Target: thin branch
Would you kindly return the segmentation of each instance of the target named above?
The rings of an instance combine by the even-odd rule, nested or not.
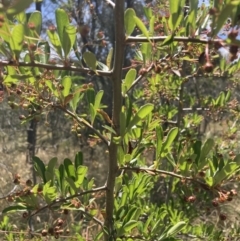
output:
[[[200,180],[193,177],[187,177],[180,175],[176,173],[163,170],[155,169],[151,168],[137,167],[130,167],[124,166],[126,167],[120,167],[119,170],[128,170],[138,172],[144,172],[148,173],[161,174],[170,176],[181,179],[182,180],[186,180],[195,182],[201,185],[201,186],[208,187],[208,185]]]
[[[34,62],[28,63],[24,62],[20,62],[6,61],[0,60],[0,66],[6,66],[25,67],[35,67],[42,68],[50,70],[64,70],[76,72],[84,73],[92,75],[96,74],[96,73],[88,68],[82,68],[74,66],[55,65],[51,64],[46,64]],[[99,75],[104,76],[111,76],[113,72],[109,71],[104,71],[98,70],[96,71]]]
[[[193,38],[177,36],[175,37],[173,37],[173,41],[178,42],[198,43],[202,43],[202,44],[222,42],[222,40],[220,39],[215,39],[211,40],[204,38]],[[153,42],[162,42],[167,38],[170,36],[160,36],[145,38],[147,37],[134,37],[130,36],[125,39],[126,43],[130,43],[145,42],[149,42],[149,40]]]
[[[75,114],[69,110],[64,108],[64,107],[58,105],[53,107],[60,109],[76,120],[79,124],[82,124],[92,130],[106,145],[108,145],[108,141],[101,133],[85,120],[84,119],[79,117]]]
[[[60,198],[53,200],[51,204],[46,205],[40,208],[35,212],[30,215],[29,218],[32,217],[38,213],[44,211],[42,210],[48,209],[54,206],[54,205],[63,203],[67,201],[76,197],[78,197],[88,194],[106,190],[106,186],[102,186],[102,187],[97,188],[85,191],[69,196],[65,198]],[[101,224],[103,223],[100,220]]]
[[[146,73],[150,72],[153,68],[154,64],[152,63],[151,65],[147,70],[145,74],[141,75],[138,76],[136,80],[132,83],[131,87],[129,88],[127,92],[128,92],[132,89],[138,84],[136,83],[139,83],[143,77],[144,77]]]
[[[115,3],[110,0],[105,0],[107,4],[111,6],[113,8],[115,8]]]
[[[81,210],[82,213],[89,217],[97,223],[103,228],[104,227],[104,223],[102,221],[88,213],[88,212]]]

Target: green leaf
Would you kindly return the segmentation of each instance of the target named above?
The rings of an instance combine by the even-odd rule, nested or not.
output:
[[[46,169],[44,164],[41,159],[35,156],[33,158],[34,168],[36,171],[41,177],[42,178],[44,183],[46,183],[46,179],[45,174]]]
[[[54,201],[56,199],[57,195],[57,190],[55,186],[51,186],[51,181],[50,181],[46,183],[43,188],[43,196],[47,204],[51,204],[53,200]]]
[[[169,131],[165,141],[164,141],[162,149],[164,154],[165,153],[168,152],[171,145],[176,137],[177,137],[178,133],[178,129],[179,128],[175,127],[173,128]]]
[[[65,97],[69,95],[72,84],[72,80],[70,76],[66,76],[62,79],[62,83],[61,83],[63,87],[62,93],[64,97]]]
[[[18,205],[10,206],[3,209],[2,212],[4,214],[12,212],[21,211],[26,211],[27,209],[27,207],[25,205],[19,204]]]
[[[86,92],[87,99],[88,103],[94,105],[95,99],[95,93],[94,89],[90,88],[92,89],[88,89]]]
[[[146,104],[142,106],[141,107],[132,119],[129,124],[127,128],[127,131],[131,130],[132,127],[142,120],[149,114],[151,113],[154,108],[154,105],[149,103],[147,104]]]
[[[64,47],[65,42],[64,38],[67,36],[64,35],[64,31],[65,27],[69,25],[69,17],[65,10],[61,9],[56,9],[55,14],[56,21],[57,25],[57,30],[60,41],[62,46]]]
[[[84,60],[88,67],[95,72],[96,72],[97,60],[95,55],[91,52],[84,52],[83,57]]]
[[[55,157],[53,158],[49,161],[45,172],[46,180],[47,181],[51,180],[53,184],[54,176],[54,169],[57,163],[58,159]]]
[[[112,47],[109,51],[106,62],[107,67],[108,65],[109,71],[111,69],[112,65],[113,52],[113,48]]]
[[[76,178],[75,173],[75,168],[71,160],[67,158],[65,158],[63,163],[64,165],[65,170],[67,174],[67,176],[71,178],[75,181]]]
[[[214,26],[216,27],[213,30],[214,34],[218,34],[221,29],[225,23],[229,16],[235,16],[235,14],[234,14],[237,10],[238,4],[237,6],[236,2],[228,2],[223,8],[217,16],[217,18],[213,20],[213,24],[215,22]],[[238,3],[239,5],[239,2]]]
[[[171,44],[173,42],[174,38],[174,34],[170,35],[165,39],[161,45],[161,46],[165,46]]]
[[[56,32],[53,32],[49,30],[47,30],[47,34],[51,43],[55,49],[60,58],[62,58],[62,50],[60,40],[59,42],[59,37]]]
[[[94,107],[92,103],[90,103],[89,110],[90,114],[90,118],[91,124],[93,124],[96,116],[97,112]]]
[[[22,46],[24,38],[24,26],[21,24],[19,24],[14,26],[11,32],[10,47],[14,54],[15,59],[18,60],[21,52],[22,50]]]
[[[167,237],[172,237],[182,230],[186,225],[187,224],[183,221],[181,221],[179,222],[172,227],[167,231]]]
[[[76,39],[76,28],[74,26],[70,25],[69,25],[65,27],[64,28],[63,34],[64,38],[64,43],[62,45],[64,51],[65,57],[65,58],[68,57],[70,50],[72,49]]]
[[[238,170],[239,170],[240,167],[239,166],[236,162],[230,162],[228,163],[218,172],[216,174],[213,178],[213,184],[214,186],[219,184],[224,180],[229,177],[233,174]]]
[[[214,140],[212,139],[208,139],[204,144],[201,150],[200,159],[199,157],[198,166],[199,170],[203,168],[206,164],[207,166],[207,162],[206,158],[207,156],[214,146]]]
[[[77,188],[79,188],[83,182],[85,176],[86,176],[88,168],[85,166],[79,166],[77,169],[76,174],[76,178],[77,180],[75,182]]]
[[[74,161],[75,167],[76,171],[78,167],[82,165],[83,165],[83,153],[82,152],[78,152],[75,157],[75,163]]]
[[[132,68],[127,72],[123,85],[123,95],[124,97],[126,93],[130,88],[136,77],[137,73],[136,69],[132,69]]]
[[[94,109],[96,110],[100,108],[100,106],[102,98],[104,92],[105,91],[101,90],[96,94],[94,104]]]
[[[45,64],[49,62],[48,61],[50,56],[50,46],[48,42],[46,41],[42,41],[44,42],[40,42],[38,45],[38,49],[39,48],[41,53],[39,55],[38,53],[39,61],[40,62]]]
[[[141,20],[142,19],[137,18],[139,17],[133,16],[133,18],[137,26],[141,31],[144,35],[145,37],[149,38],[149,34],[147,29],[144,24]]]
[[[41,33],[42,25],[42,14],[40,12],[36,11],[32,13],[29,18],[28,23],[31,23],[35,25],[35,27],[34,31],[36,32],[35,37],[39,37]]]
[[[136,25],[134,18],[135,15],[136,17],[136,14],[134,10],[135,9],[129,8],[127,9],[126,10],[124,14],[124,24],[127,37],[128,36],[130,36],[134,30]]]
[[[123,227],[125,233],[127,233],[137,226],[138,224],[138,222],[134,220],[130,220],[130,221],[126,223]]]
[[[10,8],[7,9],[7,15],[12,16],[24,11],[29,7],[32,2],[34,2],[34,0],[16,0],[12,2]]]
[[[182,11],[182,7],[184,2],[183,0],[170,0],[170,18],[168,22],[169,22],[169,26],[172,31],[175,30],[176,27],[179,26],[181,21],[183,17]]]
[[[163,130],[161,125],[157,126],[156,129],[157,142],[156,147],[156,159],[158,159],[160,154],[161,154],[162,150],[163,134]]]

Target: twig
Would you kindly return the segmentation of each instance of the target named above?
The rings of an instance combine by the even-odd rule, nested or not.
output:
[[[43,211],[44,210],[52,207],[57,204],[63,203],[67,201],[76,197],[78,197],[88,194],[97,192],[106,190],[106,186],[102,186],[102,187],[97,188],[85,191],[69,196],[65,198],[60,198],[53,200],[51,204],[46,205],[40,208],[35,212],[30,215],[29,218],[32,217],[38,213]]]
[[[144,172],[148,173],[161,174],[170,176],[181,179],[182,180],[186,180],[195,182],[205,187],[208,187],[208,185],[200,180],[193,177],[187,177],[180,175],[176,173],[163,170],[155,169],[151,168],[135,167],[130,167],[124,166],[126,167],[120,167],[119,170],[127,170],[139,172]]]
[[[219,39],[215,39],[211,40],[200,38],[193,38],[177,36],[175,37],[173,37],[173,41],[181,42],[196,43],[200,43],[204,44],[221,42],[224,40]],[[125,39],[126,43],[146,42],[149,42],[149,40],[155,42],[162,42],[167,38],[170,36],[160,36],[145,38],[147,37],[134,37],[130,36]]]
[[[69,115],[76,120],[79,124],[83,124],[84,125],[93,131],[106,145],[108,145],[108,141],[101,133],[85,120],[84,119],[79,117],[69,110],[59,105],[55,106],[53,107],[55,107],[62,110],[63,111]]]
[[[92,75],[96,74],[96,73],[88,68],[83,68],[72,66],[56,65],[50,64],[46,64],[34,62],[28,63],[24,62],[20,62],[6,61],[1,60],[0,62],[0,66],[7,66],[26,67],[35,67],[42,68],[50,70],[64,70],[76,72],[85,73]],[[104,76],[111,76],[113,72],[109,71],[104,71],[98,70],[96,71],[99,75]]]

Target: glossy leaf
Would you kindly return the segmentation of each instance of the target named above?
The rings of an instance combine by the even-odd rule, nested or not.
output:
[[[183,229],[186,225],[187,224],[183,221],[181,221],[179,222],[172,227],[167,231],[167,237],[171,237],[175,235]]]
[[[134,30],[136,25],[134,18],[135,15],[136,17],[136,14],[134,10],[135,9],[129,8],[127,9],[126,10],[124,16],[124,24],[127,37],[128,36],[130,36]]]

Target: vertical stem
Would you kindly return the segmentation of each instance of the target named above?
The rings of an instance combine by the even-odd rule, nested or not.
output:
[[[114,141],[114,137],[119,136],[120,122],[120,114],[122,106],[121,81],[122,83],[122,69],[124,58],[125,41],[124,24],[124,0],[116,0],[115,3],[114,13],[115,33],[115,48],[113,70],[112,78],[113,90],[113,110],[112,117],[113,127],[116,131],[116,135],[112,135],[111,142],[109,146],[109,152],[108,175],[106,187],[106,213],[105,226],[108,232],[105,236],[106,241],[110,240],[114,240],[114,222],[113,218],[114,202],[114,193],[115,179],[117,174],[118,168],[117,152],[118,146]]]

